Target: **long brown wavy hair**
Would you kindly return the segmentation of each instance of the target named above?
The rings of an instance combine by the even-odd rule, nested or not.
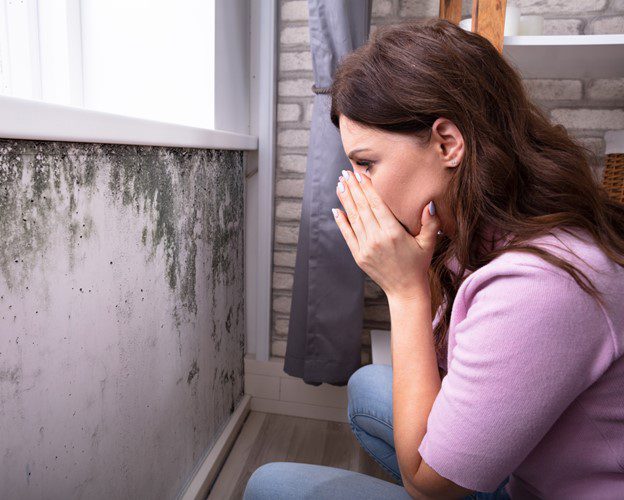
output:
[[[520,75],[484,36],[464,30],[448,20],[434,18],[380,26],[366,43],[340,60],[331,89],[331,120],[337,128],[341,114],[362,125],[387,131],[411,134],[426,146],[430,140],[432,123],[441,116],[451,120],[463,134],[466,154],[450,180],[445,198],[456,221],[456,235],[439,237],[429,270],[433,316],[440,308],[440,318],[434,330],[438,357],[445,352],[453,302],[466,270],[474,271],[504,252],[515,250],[533,253],[568,272],[581,288],[601,302],[599,292],[585,274],[564,259],[526,243],[532,238],[548,234],[557,227],[571,234],[571,228],[586,230],[605,253],[619,265],[624,266],[624,205],[610,198],[592,171],[591,163],[598,164],[595,154],[572,137],[563,126],[551,123],[546,114],[527,97]],[[510,238],[506,245],[495,248],[494,240],[488,238],[488,227]],[[453,257],[460,268],[454,272],[446,264]]]

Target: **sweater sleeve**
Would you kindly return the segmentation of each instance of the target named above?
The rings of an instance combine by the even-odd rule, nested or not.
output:
[[[426,433],[418,449],[423,460],[441,475],[462,486],[479,491],[492,491],[517,468],[576,397],[603,374],[613,360],[614,350],[607,321],[599,304],[560,268],[518,264],[495,272],[475,273],[463,294],[458,293],[456,300],[461,300],[466,315],[455,326],[455,342],[448,370],[428,418]]]

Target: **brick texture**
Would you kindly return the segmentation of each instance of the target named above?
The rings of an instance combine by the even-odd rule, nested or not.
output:
[[[308,10],[306,0],[282,0],[280,6],[277,129],[278,127],[275,191],[275,219],[274,236],[271,351],[273,356],[284,356],[286,344],[301,206],[313,97],[311,90],[313,82],[312,61],[309,49]],[[585,146],[596,154],[595,174],[600,179],[604,168],[604,134],[608,129],[624,128],[624,79],[588,79],[581,80],[559,79],[525,79],[523,82],[531,98],[549,112],[552,120],[565,126]],[[522,14],[538,14],[544,16],[544,35],[555,35],[624,33],[624,0],[516,0]],[[438,16],[439,0],[373,0],[371,31],[379,25],[414,18]],[[384,292],[370,279],[366,277],[364,324],[362,335],[362,364],[370,363],[370,329],[390,329],[388,308]],[[471,1],[463,1],[462,18],[471,16]]]

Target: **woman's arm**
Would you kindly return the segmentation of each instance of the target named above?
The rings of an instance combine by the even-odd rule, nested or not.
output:
[[[389,298],[392,326],[393,391],[394,397],[393,405],[395,440],[400,469],[407,491],[416,498],[424,498],[433,494],[438,498],[445,498],[457,491],[457,486],[426,467],[420,456],[419,448],[425,434],[428,417],[441,385],[433,341],[428,271],[440,226],[432,201],[422,209],[420,232],[416,237],[405,231],[392,212],[376,193],[368,176],[350,175],[344,170],[345,184],[342,176],[336,190],[346,212],[346,218],[340,210],[334,209],[336,221],[358,266],[381,287]]]
[[[441,379],[435,351],[430,308],[431,301],[428,284],[423,282],[420,294],[410,301],[388,297],[391,320],[391,351],[393,371],[393,420],[395,448],[404,485],[408,493],[415,499],[437,498],[460,498],[474,491],[466,489],[441,476],[423,462],[418,450],[426,431],[429,414],[441,386]]]

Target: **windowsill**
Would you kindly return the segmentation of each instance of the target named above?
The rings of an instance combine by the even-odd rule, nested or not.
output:
[[[99,143],[145,145],[210,149],[257,150],[259,139],[255,136],[132,117],[81,108],[7,96],[0,96],[0,138]]]

